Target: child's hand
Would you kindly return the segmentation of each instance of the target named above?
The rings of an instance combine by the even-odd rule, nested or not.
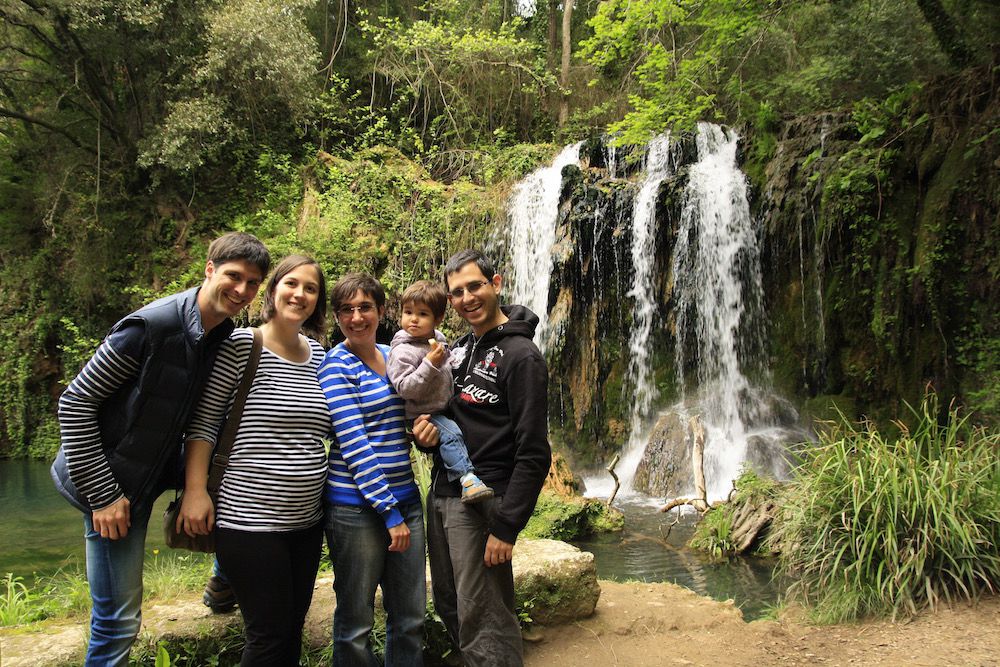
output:
[[[445,348],[439,341],[432,339],[428,341],[430,344],[430,350],[426,356],[429,362],[433,364],[436,367],[440,367],[445,358]]]

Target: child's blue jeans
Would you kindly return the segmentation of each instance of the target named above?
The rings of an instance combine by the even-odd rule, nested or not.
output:
[[[430,421],[438,428],[440,437],[438,449],[445,467],[449,481],[456,481],[467,473],[474,471],[461,430],[453,420],[439,414],[431,415]]]

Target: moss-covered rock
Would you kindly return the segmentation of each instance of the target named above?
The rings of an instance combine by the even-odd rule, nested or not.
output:
[[[540,495],[534,512],[528,524],[522,533],[523,537],[539,539],[543,538],[563,540],[572,540],[582,538],[597,532],[607,532],[621,530],[624,525],[624,518],[619,511],[599,500],[577,497],[561,497],[551,492],[543,491]]]

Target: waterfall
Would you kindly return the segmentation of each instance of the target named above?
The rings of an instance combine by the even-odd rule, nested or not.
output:
[[[548,342],[548,299],[550,278],[552,270],[552,253],[559,210],[559,198],[562,186],[562,171],[565,166],[578,163],[581,141],[563,149],[549,166],[535,170],[515,186],[509,202],[509,216],[508,239],[510,258],[510,301],[530,308],[540,318],[534,340],[543,353]]]
[[[763,356],[761,324],[762,293],[759,249],[754,221],[750,215],[745,178],[736,161],[737,135],[718,126],[700,122],[697,135],[698,161],[692,165],[673,260],[677,322],[676,351],[678,385],[686,395],[693,374],[697,389],[693,411],[699,412],[706,431],[705,472],[711,498],[725,497],[746,456],[750,427],[762,423],[763,406],[760,396],[743,372],[744,367],[758,370]]]
[[[654,241],[657,228],[655,210],[660,184],[674,171],[676,150],[672,149],[669,132],[657,136],[650,142],[644,164],[642,180],[633,205],[631,255],[633,273],[631,286],[627,294],[633,301],[632,323],[627,350],[628,356],[627,382],[624,389],[629,393],[622,399],[630,401],[628,439],[619,469],[625,493],[631,490],[631,481],[644,449],[646,441],[646,427],[651,407],[658,394],[650,379],[650,335],[656,310],[653,279],[655,254]]]
[[[543,353],[561,350],[571,342],[558,340],[573,303],[621,310],[586,315],[620,318],[625,330],[613,358],[625,365],[619,378],[626,410],[623,456],[616,469],[622,484],[620,496],[642,501],[641,491],[657,495],[689,492],[677,471],[690,471],[690,463],[677,464],[684,455],[684,427],[690,415],[699,415],[706,432],[705,469],[710,499],[726,496],[744,461],[780,477],[787,472],[783,443],[806,439],[787,435],[797,416],[789,404],[772,395],[765,361],[763,297],[757,222],[750,216],[746,178],[737,164],[737,134],[716,125],[700,123],[694,142],[697,159],[681,170],[681,157],[692,144],[660,134],[648,144],[634,197],[618,195],[633,190],[620,181],[608,192],[592,184],[593,173],[585,173],[579,205],[564,244],[575,236],[588,247],[571,251],[555,246],[565,165],[579,164],[581,143],[565,147],[550,165],[532,172],[515,187],[509,201],[508,226],[496,236],[508,261],[507,282],[510,299],[531,309],[541,319],[534,339]],[[655,270],[668,262],[671,267],[670,303],[673,315],[676,386],[680,401],[656,416],[661,400],[654,379],[652,344],[666,336]],[[679,219],[657,222],[656,201],[666,180],[674,185]],[[558,261],[560,272],[576,276],[575,292],[550,302],[551,276]],[[604,473],[587,482],[587,495],[608,497],[612,481]],[[658,237],[677,229],[671,258],[664,257]],[[618,154],[609,150],[605,163],[610,175],[621,168]],[[602,285],[612,287],[619,303],[606,303]]]
[[[609,142],[605,148],[606,154],[607,173],[609,178],[614,179],[618,177],[618,148],[613,144]]]

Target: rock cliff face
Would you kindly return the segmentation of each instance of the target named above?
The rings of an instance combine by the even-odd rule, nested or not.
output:
[[[900,399],[914,403],[928,384],[947,397],[956,396],[980,410],[984,421],[1000,415],[1000,402],[988,389],[1000,379],[1000,318],[995,304],[1000,293],[1000,144],[996,73],[975,80],[943,82],[938,88],[868,106],[781,121],[762,128],[744,128],[739,155],[750,182],[752,213],[759,222],[767,371],[777,390],[808,418],[833,416],[833,405],[851,417],[895,418],[904,413]],[[619,155],[612,170],[605,145],[593,140],[582,148],[580,166],[565,167],[549,297],[550,426],[554,441],[572,455],[577,466],[607,459],[629,439],[628,409],[635,398],[627,378],[632,305],[631,219],[641,155]],[[696,150],[691,136],[681,139],[677,169],[660,184],[656,202],[657,229],[652,250],[655,313],[650,338],[649,382],[655,390],[657,410],[679,399],[675,353],[677,317],[671,261],[689,168]],[[748,443],[748,458],[788,470],[772,453]],[[643,481],[666,474],[649,461],[638,473]],[[773,423],[788,423],[789,410],[778,407]]]
[[[550,331],[556,332],[549,347],[550,379],[552,412],[550,422],[554,437],[583,461],[591,461],[619,448],[628,436],[629,390],[626,380],[629,331],[632,321],[632,298],[628,295],[632,278],[632,206],[636,192],[634,177],[639,163],[626,163],[614,178],[608,175],[605,146],[597,140],[584,145],[582,168],[568,167],[564,170],[564,183],[552,277],[550,283]],[[652,333],[651,381],[669,395],[674,379],[671,321],[669,305],[671,288],[670,261],[674,232],[662,226],[654,239],[654,298],[658,311],[653,319],[657,327]],[[679,212],[665,213],[666,207],[678,208],[687,173],[681,170],[663,183],[657,202],[658,219],[677,219]],[[683,144],[686,151],[694,150],[690,140]]]
[[[853,110],[796,118],[750,134],[747,168],[757,192],[756,209],[763,222],[766,306],[771,320],[770,343],[775,381],[786,394],[799,397],[821,414],[830,397],[846,398],[840,407],[882,419],[906,415],[899,399],[915,404],[927,385],[980,411],[980,420],[996,420],[998,403],[987,396],[997,379],[1000,360],[995,353],[1000,327],[996,302],[1000,270],[1000,146],[996,73],[983,70],[878,103],[859,104]]]

